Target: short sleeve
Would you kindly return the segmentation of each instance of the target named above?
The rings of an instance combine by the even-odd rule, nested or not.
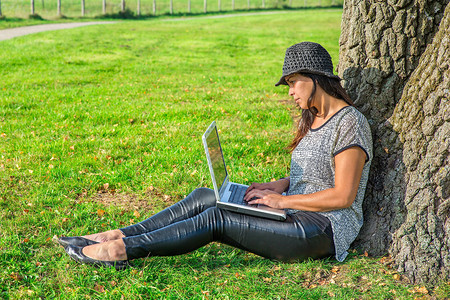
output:
[[[359,112],[352,110],[357,113],[351,113],[347,114],[343,117],[339,123],[337,133],[333,150],[333,156],[335,156],[343,151],[352,147],[359,147],[365,152],[366,156],[366,162],[372,159],[372,137],[369,124],[364,116]]]

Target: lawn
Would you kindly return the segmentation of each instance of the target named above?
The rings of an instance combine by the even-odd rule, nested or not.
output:
[[[318,10],[280,11],[274,14],[216,19],[158,19],[143,21],[124,21],[120,23],[41,33],[0,42],[0,296],[5,299],[49,298],[66,299],[239,299],[411,299],[430,296],[442,298],[450,292],[449,284],[443,283],[435,287],[412,285],[393,269],[389,258],[371,258],[353,250],[344,264],[332,259],[288,264],[270,261],[234,248],[215,243],[183,256],[140,259],[135,261],[135,267],[121,272],[81,265],[70,260],[63,250],[52,242],[53,235],[78,235],[118,228],[137,222],[181,199],[196,187],[212,187],[200,136],[213,119],[221,130],[222,143],[232,180],[245,183],[269,181],[289,174],[290,155],[285,149],[293,134],[297,109],[287,95],[287,87],[273,87],[280,75],[285,49],[292,44],[306,40],[319,42],[329,50],[336,65],[338,57],[341,9]]]

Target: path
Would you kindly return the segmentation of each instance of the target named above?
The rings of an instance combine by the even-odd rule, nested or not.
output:
[[[40,25],[28,26],[0,30],[0,41],[10,39],[21,36],[39,32],[56,30],[67,29],[85,26],[102,24],[106,24],[117,23],[110,21],[100,21],[96,22],[89,22],[67,23],[44,24]]]

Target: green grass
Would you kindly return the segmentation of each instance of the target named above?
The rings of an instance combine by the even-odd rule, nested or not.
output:
[[[395,272],[388,260],[369,258],[354,252],[345,263],[339,263],[332,259],[289,264],[273,262],[227,246],[214,243],[187,255],[137,260],[135,268],[119,272],[76,264],[50,240],[55,235],[78,235],[118,228],[139,221],[181,199],[196,187],[211,186],[200,137],[212,120],[217,120],[233,180],[245,182],[266,181],[288,175],[290,158],[285,148],[292,136],[295,107],[289,100],[286,87],[273,87],[279,78],[285,49],[296,42],[307,40],[319,42],[329,50],[336,65],[338,57],[341,10],[312,10],[255,16],[215,19],[127,21],[115,24],[41,33],[0,42],[0,283],[0,296],[6,299],[43,298],[74,299],[156,299],[321,299],[325,298],[352,299],[411,299],[424,296],[424,289],[405,283],[405,278]],[[443,298],[450,293],[450,285],[444,283],[427,288],[428,295]]]

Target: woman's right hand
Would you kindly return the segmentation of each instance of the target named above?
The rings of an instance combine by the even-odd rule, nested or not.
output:
[[[245,195],[246,195],[251,191],[255,189],[258,190],[270,190],[275,192],[281,194],[287,190],[289,186],[289,176],[288,178],[284,178],[277,181],[270,182],[264,183],[252,183],[246,191]]]

